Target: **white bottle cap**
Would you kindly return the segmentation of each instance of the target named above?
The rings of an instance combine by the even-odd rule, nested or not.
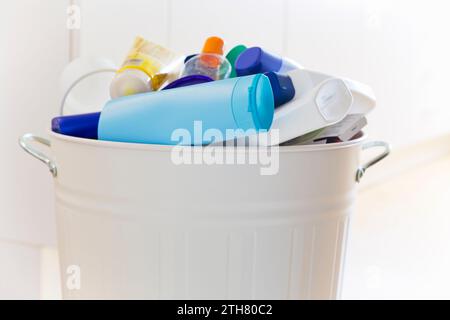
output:
[[[145,73],[137,69],[125,69],[123,72],[117,73],[110,86],[110,92],[111,98],[115,99],[114,98],[152,91],[151,80],[149,76]]]

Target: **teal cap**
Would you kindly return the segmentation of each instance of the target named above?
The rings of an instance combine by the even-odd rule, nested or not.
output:
[[[245,130],[254,129],[257,131],[262,130],[269,130],[272,124],[274,113],[274,97],[269,78],[261,73],[256,75],[241,77],[236,83],[233,91],[232,106],[233,114],[238,128]]]

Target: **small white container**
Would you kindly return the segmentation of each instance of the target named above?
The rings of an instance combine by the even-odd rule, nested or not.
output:
[[[384,142],[366,143],[364,137],[350,142],[324,145],[279,147],[279,172],[274,175],[261,175],[260,166],[248,164],[236,165],[175,165],[171,159],[172,147],[86,140],[50,133],[50,141],[28,134],[21,138],[20,143],[25,150],[46,163],[54,174],[59,252],[60,257],[63,297],[71,299],[304,299],[337,299],[340,295],[347,239],[356,193],[356,185],[367,167],[379,161],[389,153],[389,146]],[[373,146],[385,147],[384,153],[365,166],[360,165],[361,149]],[[29,146],[32,141],[51,145],[51,159]],[[236,152],[247,156],[257,149],[251,148],[237,148]],[[202,152],[199,148],[184,147],[195,152]]]

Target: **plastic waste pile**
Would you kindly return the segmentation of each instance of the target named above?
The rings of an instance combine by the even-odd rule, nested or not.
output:
[[[225,42],[219,37],[208,37],[199,53],[184,56],[138,36],[122,65],[116,72],[110,86],[111,99],[105,104],[100,112],[60,116],[52,119],[52,130],[57,133],[80,138],[122,142],[173,145],[198,145],[221,144],[231,141],[244,141],[248,145],[288,145],[321,144],[345,142],[360,136],[362,130],[367,124],[366,116],[375,106],[375,99],[371,88],[353,80],[335,77],[303,68],[300,64],[290,59],[278,56],[260,47],[235,46],[225,54]],[[180,130],[184,130],[192,139],[180,139]],[[199,127],[201,132],[210,134],[198,134]],[[267,139],[259,139],[264,134]]]

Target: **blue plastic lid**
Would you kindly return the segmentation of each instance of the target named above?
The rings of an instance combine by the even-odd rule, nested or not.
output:
[[[274,72],[268,72],[264,74],[269,78],[272,87],[273,95],[274,93],[275,108],[276,108],[288,102],[294,98],[295,94],[295,88],[293,84],[292,80],[289,76],[285,75],[278,74]]]
[[[214,81],[213,79],[207,76],[203,75],[190,75],[178,79],[172,82],[162,89],[163,90],[172,89],[182,87],[199,84]]]
[[[76,115],[60,116],[52,119],[52,131],[61,134],[75,137],[91,139],[98,139],[98,125],[100,116],[100,112],[93,113]]]
[[[236,72],[238,76],[242,76],[255,74],[269,72],[277,72],[281,69],[282,63],[282,58],[273,55],[265,51],[259,47],[252,47],[242,52],[235,62],[235,66]]]
[[[274,115],[274,99],[272,90],[269,79],[265,75],[259,74],[258,75],[241,77],[236,84],[233,92],[232,105],[233,113],[238,127],[244,130],[252,129],[259,130],[266,130],[270,129]]]

